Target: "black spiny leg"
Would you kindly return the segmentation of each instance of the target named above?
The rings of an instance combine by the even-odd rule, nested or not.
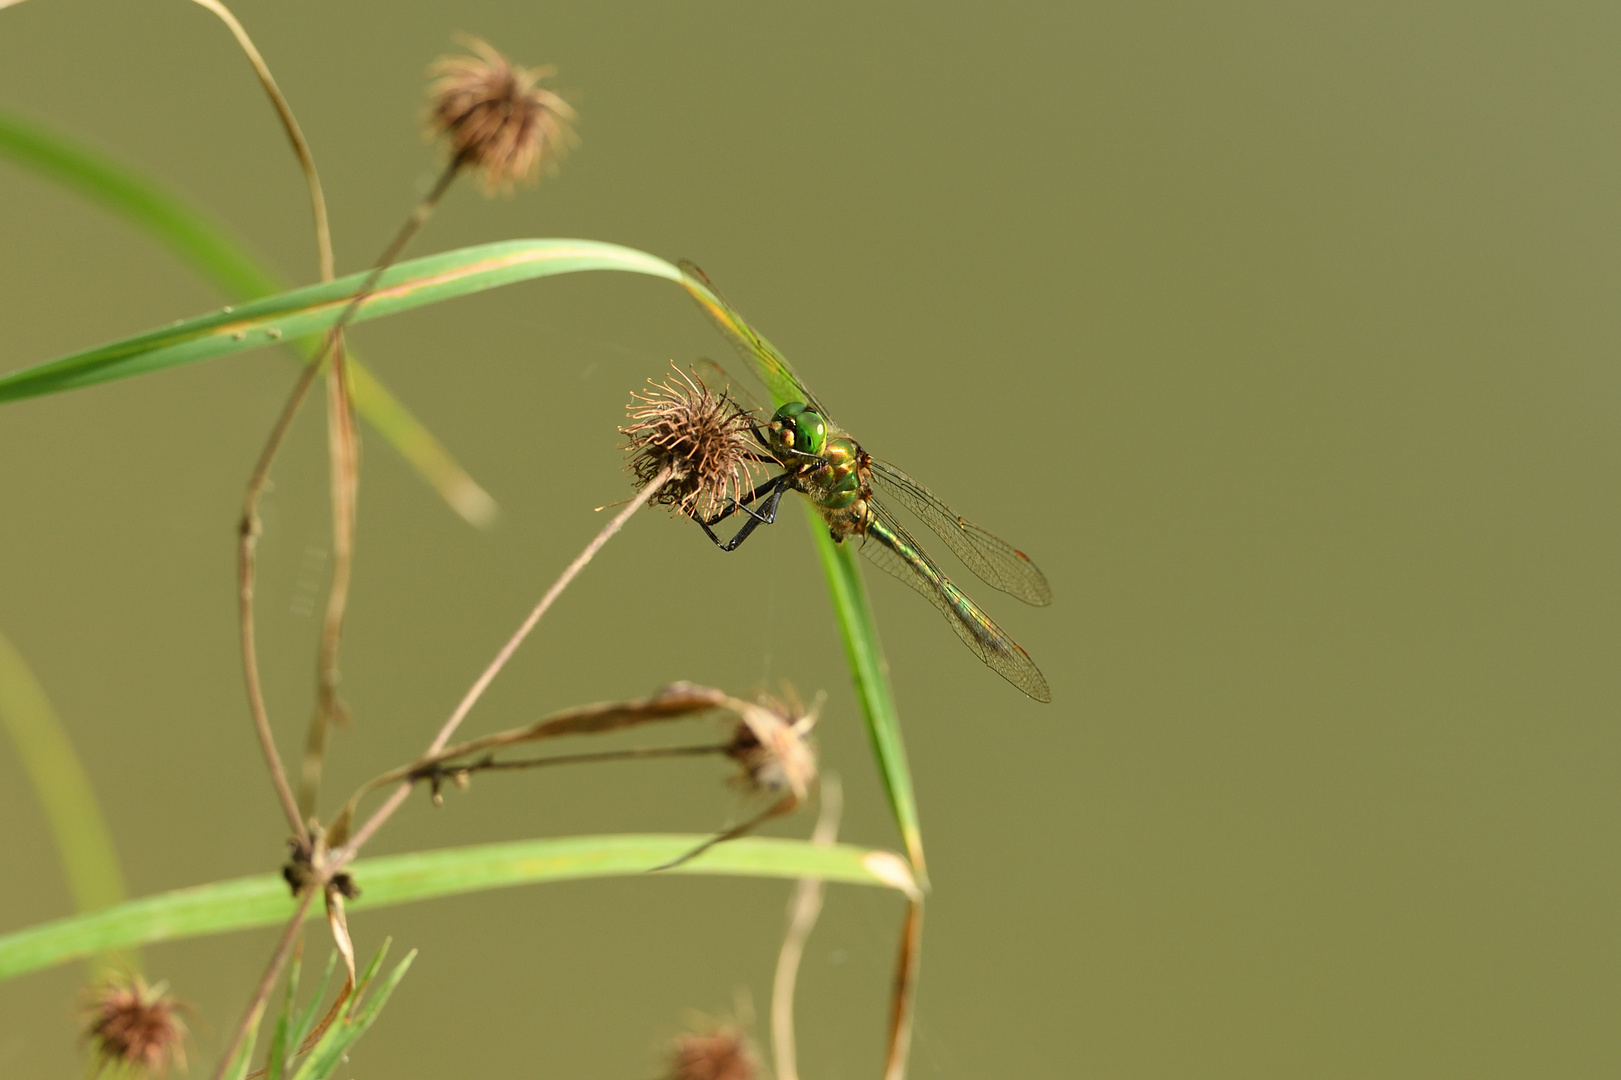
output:
[[[721,550],[728,552],[735,550],[760,524],[773,524],[781,499],[788,486],[792,474],[784,473],[759,485],[743,501],[729,500],[727,506],[713,517],[706,520],[694,518],[702,529]],[[722,541],[710,527],[740,511],[747,515],[749,519],[729,541]],[[763,511],[756,511],[746,504],[759,500],[763,495],[765,499]]]

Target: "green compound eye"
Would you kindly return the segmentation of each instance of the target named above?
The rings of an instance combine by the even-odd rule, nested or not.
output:
[[[825,420],[803,403],[795,402],[786,404],[777,410],[769,427],[771,439],[782,448],[801,454],[820,457],[825,449],[827,438]]]

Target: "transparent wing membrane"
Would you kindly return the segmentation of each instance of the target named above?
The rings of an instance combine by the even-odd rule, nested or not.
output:
[[[1044,575],[1023,553],[989,532],[956,514],[935,495],[895,466],[873,458],[871,465],[871,474],[879,490],[890,495],[922,519],[980,579],[993,587],[1034,605],[1043,606],[1051,603],[1052,593]]]
[[[730,307],[700,268],[688,261],[682,259],[680,266],[683,276],[683,284],[711,320],[739,353],[748,361],[779,404],[794,401],[803,401],[823,417],[828,418],[827,412],[800,381],[785,358]]]
[[[991,668],[1036,701],[1050,702],[1051,694],[1046,680],[1026,652],[994,623],[987,615],[944,576],[901,525],[881,507],[870,504],[873,514],[864,539],[852,541],[861,545],[861,551],[871,562],[915,589],[941,611],[959,637]]]

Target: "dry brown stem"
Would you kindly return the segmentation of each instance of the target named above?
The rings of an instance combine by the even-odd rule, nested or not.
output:
[[[721,744],[711,747],[609,752],[605,755],[585,755],[520,762],[486,761],[448,768],[446,764],[475,754],[566,735],[598,734],[653,722],[677,719],[716,709],[730,709],[742,703],[719,690],[684,682],[670,685],[648,698],[590,705],[566,710],[532,724],[485,736],[423,755],[416,760],[379,776],[358,789],[332,825],[336,835],[351,821],[360,800],[372,792],[396,782],[412,783],[465,771],[470,772],[497,768],[531,767],[568,761],[677,753],[725,752],[731,744]]]
[[[267,966],[248,1004],[221,1054],[211,1080],[221,1080],[246,1036],[248,1030],[262,1013],[269,994],[287,961],[297,940],[303,921],[312,901],[319,890],[314,888],[306,888],[301,892],[295,912],[287,924]]]
[[[242,25],[225,5],[217,0],[193,0],[197,4],[213,13],[225,23],[252,65],[275,109],[293,148],[305,176],[311,202],[318,250],[319,273],[322,281],[332,281],[335,276],[335,265],[326,208],[319,178],[310,150],[296,119],[265,62]]]
[[[825,884],[821,878],[805,878],[798,881],[788,906],[788,924],[774,976],[770,1016],[776,1080],[798,1080],[795,1039],[794,1000],[798,972],[806,942],[814,928],[822,907]],[[820,791],[820,811],[811,841],[818,846],[829,846],[835,842],[842,810],[842,787],[835,773],[824,778]]]
[[[434,755],[443,749],[462,721],[559,595],[633,514],[652,497],[670,479],[672,470],[666,468],[643,487],[597,535],[562,573],[468,691],[430,744],[426,756]],[[332,857],[333,869],[340,868],[352,859],[365,842],[393,813],[410,793],[413,783],[404,779],[386,801]]]
[[[923,904],[921,894],[912,894],[902,930],[893,989],[889,1039],[884,1080],[904,1080],[910,1048],[914,1011],[916,982],[920,957]]]

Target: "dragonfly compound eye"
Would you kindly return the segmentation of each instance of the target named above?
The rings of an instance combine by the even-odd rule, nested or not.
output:
[[[820,457],[826,444],[826,423],[822,417],[802,403],[787,403],[777,410],[768,428],[770,438],[783,448],[801,454]]]

